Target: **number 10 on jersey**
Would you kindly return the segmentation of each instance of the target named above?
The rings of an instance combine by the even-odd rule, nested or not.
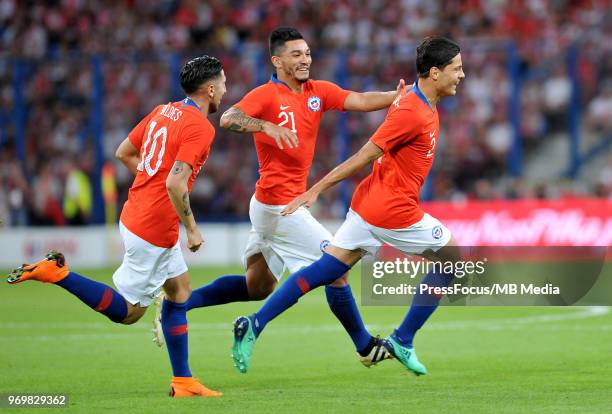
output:
[[[137,171],[143,171],[143,168],[149,176],[155,175],[161,166],[163,156],[165,152],[166,141],[168,132],[166,126],[163,126],[153,133],[157,125],[157,121],[152,121],[149,125],[149,129],[147,137],[142,149],[141,160],[137,167]],[[157,158],[152,166],[151,162],[154,157],[156,150],[158,149]],[[158,141],[162,142],[158,145]]]

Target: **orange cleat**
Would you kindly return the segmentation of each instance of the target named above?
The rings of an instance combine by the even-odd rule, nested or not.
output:
[[[174,398],[187,397],[218,397],[224,395],[220,392],[211,390],[202,385],[197,378],[191,377],[173,377],[172,379],[169,396]]]
[[[54,250],[52,250],[46,255],[44,259],[34,264],[24,264],[20,267],[13,270],[8,276],[6,281],[10,284],[20,283],[27,280],[35,280],[46,283],[56,283],[68,276],[69,270],[63,254]]]

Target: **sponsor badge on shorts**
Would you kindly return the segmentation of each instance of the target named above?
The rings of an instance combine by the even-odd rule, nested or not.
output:
[[[318,112],[321,108],[321,99],[317,96],[311,96],[308,100],[307,104],[309,109],[313,112]]]
[[[432,229],[432,234],[433,238],[437,240],[443,237],[443,231],[441,226],[439,224]]]
[[[329,240],[323,240],[320,245],[320,249],[322,252],[326,252],[325,251],[331,244]]]

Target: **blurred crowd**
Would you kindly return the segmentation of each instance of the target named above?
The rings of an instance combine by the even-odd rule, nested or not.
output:
[[[612,139],[612,14],[607,0],[483,0],[443,1],[395,0],[339,0],[332,3],[319,0],[208,0],[135,0],[127,1],[76,0],[34,1],[0,0],[0,216],[13,225],[37,224],[50,225],[85,224],[91,220],[96,155],[94,141],[97,122],[101,122],[104,158],[112,162],[116,147],[136,123],[157,104],[181,97],[175,76],[186,58],[205,53],[219,57],[224,62],[228,89],[220,112],[225,110],[255,86],[270,78],[266,37],[273,28],[283,25],[299,28],[313,51],[312,75],[358,91],[395,89],[398,79],[415,80],[414,50],[420,39],[429,34],[444,34],[460,42],[466,76],[457,96],[440,105],[442,129],[434,170],[425,195],[440,199],[549,198],[582,195],[610,197],[612,193],[612,162],[594,178],[541,183],[509,177],[511,154],[515,134],[519,134],[525,158],[554,135],[567,132],[569,115],[574,103],[581,109],[581,132],[603,139]],[[257,160],[250,137],[218,129],[212,153],[193,191],[192,204],[197,218],[215,220],[239,220],[248,218],[248,204],[257,176]],[[311,180],[317,179],[362,145],[383,119],[385,111],[366,114],[327,114],[321,126]],[[344,215],[346,199],[359,178],[325,196],[317,208],[319,217],[336,218]],[[119,206],[125,199],[132,177],[122,165],[115,165]],[[18,138],[25,139],[25,159],[19,160]],[[517,89],[517,113],[509,102]],[[103,108],[97,108],[95,95],[101,93]],[[216,125],[220,114],[210,117]]]

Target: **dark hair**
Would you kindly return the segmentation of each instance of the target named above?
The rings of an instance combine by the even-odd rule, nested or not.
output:
[[[460,48],[458,44],[451,40],[440,36],[432,36],[424,39],[417,49],[416,67],[418,76],[422,78],[428,78],[431,67],[436,67],[441,70],[451,62],[453,58],[459,54]]]
[[[187,62],[183,67],[180,73],[180,83],[185,94],[191,94],[198,90],[198,89],[203,83],[220,75],[223,68],[222,63],[217,58],[206,55],[197,57]]]
[[[303,39],[303,37],[300,32],[293,28],[287,27],[281,27],[272,31],[269,38],[269,47],[271,56],[277,55],[278,49],[284,45],[288,41]]]

